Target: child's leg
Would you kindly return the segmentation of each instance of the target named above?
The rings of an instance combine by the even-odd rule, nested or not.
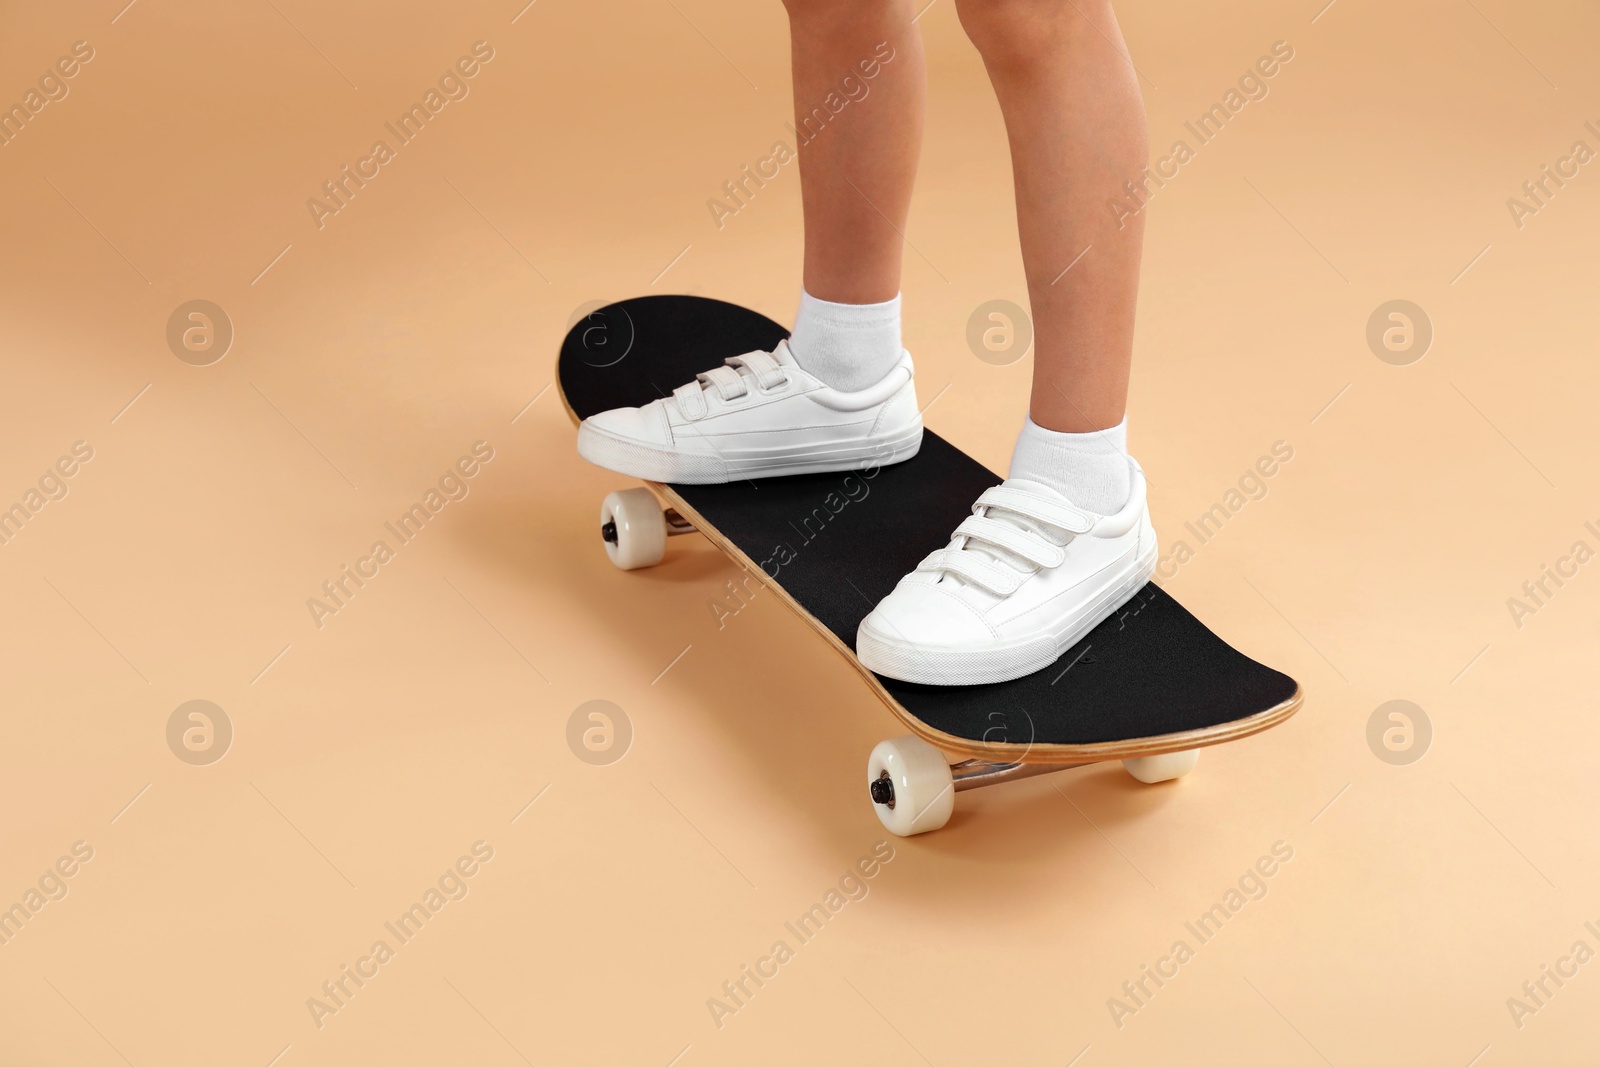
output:
[[[1126,200],[1125,180],[1137,181],[1148,158],[1147,128],[1137,80],[1109,0],[956,0],[962,24],[984,59],[1006,123],[1013,163],[1021,245],[1034,323],[1035,353],[1031,416],[1040,427],[1073,433],[1106,429],[1122,421],[1126,400],[1142,234],[1142,214],[1126,216],[1119,225],[1108,205],[1110,199]]]
[[[861,305],[888,300],[898,295],[904,232],[923,130],[925,75],[920,33],[912,23],[911,0],[785,0],[790,19],[794,102],[804,213],[805,258],[804,286],[817,299]],[[849,100],[835,116],[827,107],[831,94],[833,102]],[[849,101],[851,90],[864,96]]]
[[[785,0],[791,23],[795,119],[805,230],[804,287],[791,336],[769,353],[746,353],[646,406],[599,412],[585,420],[578,437],[579,454],[602,467],[654,481],[709,484],[760,476],[852,470],[901,462],[917,455],[923,434],[910,357],[901,348],[899,284],[904,232],[923,128],[924,61],[911,0]]]
[[[1124,418],[1142,226],[1135,215],[1120,229],[1106,202],[1125,193],[1121,182],[1139,176],[1147,158],[1145,124],[1137,85],[1108,0],[956,0],[962,23],[984,58],[1007,125],[1013,161],[1022,252],[1034,318],[1035,358],[1031,411],[1018,440],[1005,487],[985,492],[946,548],[928,557],[863,619],[856,638],[860,662],[882,675],[926,684],[976,684],[1009,680],[1045,668],[1135,595],[1153,573],[1158,551],[1139,469],[1126,454]]]
[[[901,355],[899,293],[903,238],[922,135],[925,91],[923,51],[911,0],[784,0],[790,17],[795,120],[804,213],[804,293],[790,344],[799,363],[832,387],[854,391],[877,383],[894,367]]]

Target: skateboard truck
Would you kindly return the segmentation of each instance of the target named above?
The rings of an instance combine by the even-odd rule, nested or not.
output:
[[[988,761],[979,759],[967,759],[950,766],[953,790],[957,792],[1086,765],[1082,763],[1066,763],[1054,764]],[[896,803],[893,779],[885,769],[869,785],[869,793],[874,804],[882,805],[892,810]]]
[[[868,776],[869,793],[876,813],[885,828],[900,836],[909,836],[945,826],[953,812],[956,792],[1092,764],[1096,762],[1002,762],[971,758],[950,765],[940,749],[915,735],[907,735],[877,744],[869,757]],[[1122,760],[1126,771],[1141,782],[1154,783],[1180,778],[1192,769],[1198,757],[1196,749]]]

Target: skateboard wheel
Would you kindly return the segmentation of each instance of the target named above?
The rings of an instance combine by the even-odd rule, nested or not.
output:
[[[1197,748],[1185,751],[1177,752],[1148,757],[1126,759],[1122,761],[1125,768],[1131,776],[1144,783],[1151,784],[1177,779],[1189,773],[1197,763],[1199,752]]]
[[[869,757],[867,779],[874,810],[881,822],[890,832],[903,837],[938,829],[947,823],[953,812],[955,793],[951,768],[940,750],[912,734],[878,743]]]
[[[608,557],[615,566],[625,571],[657,565],[664,556],[667,534],[666,522],[663,509],[650,490],[643,487],[611,492],[604,499],[601,511],[601,535]]]

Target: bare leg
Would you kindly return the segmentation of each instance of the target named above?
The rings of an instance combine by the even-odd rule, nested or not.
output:
[[[1147,131],[1141,93],[1109,0],[956,0],[962,23],[984,60],[1006,123],[1013,165],[1021,246],[1034,325],[1035,356],[1030,413],[1034,422],[1048,430],[1082,433],[1113,427],[1124,419],[1142,238],[1142,213],[1124,217],[1120,227],[1107,201],[1127,197],[1122,182],[1138,178],[1148,158]]]
[[[790,337],[770,353],[746,352],[647,405],[596,412],[584,420],[579,432],[579,455],[602,467],[652,481],[710,484],[795,473],[857,470],[909,460],[919,452],[923,430],[909,357],[902,348],[899,292],[904,230],[922,135],[925,88],[924,55],[910,0],[783,0],[790,17],[795,111],[793,147],[798,153],[805,228],[804,284]],[[758,186],[777,176],[762,167],[762,176],[747,174]],[[774,157],[786,165],[792,158],[780,145]]]
[[[902,243],[923,129],[925,85],[923,48],[910,0],[784,0],[790,17],[795,116],[804,213],[805,246],[804,287],[815,298],[846,304],[867,304],[894,299],[900,290]]]

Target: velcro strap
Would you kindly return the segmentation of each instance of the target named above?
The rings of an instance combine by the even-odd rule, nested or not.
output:
[[[1008,596],[1020,586],[1021,577],[1014,572],[983,560],[971,553],[952,548],[944,548],[929,554],[917,567],[918,571],[952,573],[999,596]]]
[[[725,365],[697,375],[697,381],[715,387],[723,401],[731,401],[747,394],[748,388],[743,379],[735,369]]]
[[[982,494],[974,505],[974,513],[985,507],[998,507],[1076,534],[1088,533],[1093,527],[1096,520],[1092,515],[1068,504],[1056,501],[1022,490],[1002,485],[990,488]]]
[[[763,351],[754,351],[731,358],[726,361],[729,366],[744,366],[754,374],[759,389],[765,392],[787,385],[788,377],[778,362],[770,353]]]
[[[684,418],[690,421],[697,421],[706,415],[708,408],[701,385],[697,379],[673,391],[673,395]]]
[[[1065,560],[1065,551],[1042,538],[993,519],[974,515],[967,518],[956,528],[955,534],[1000,547],[1040,567],[1051,568],[1058,566]]]

